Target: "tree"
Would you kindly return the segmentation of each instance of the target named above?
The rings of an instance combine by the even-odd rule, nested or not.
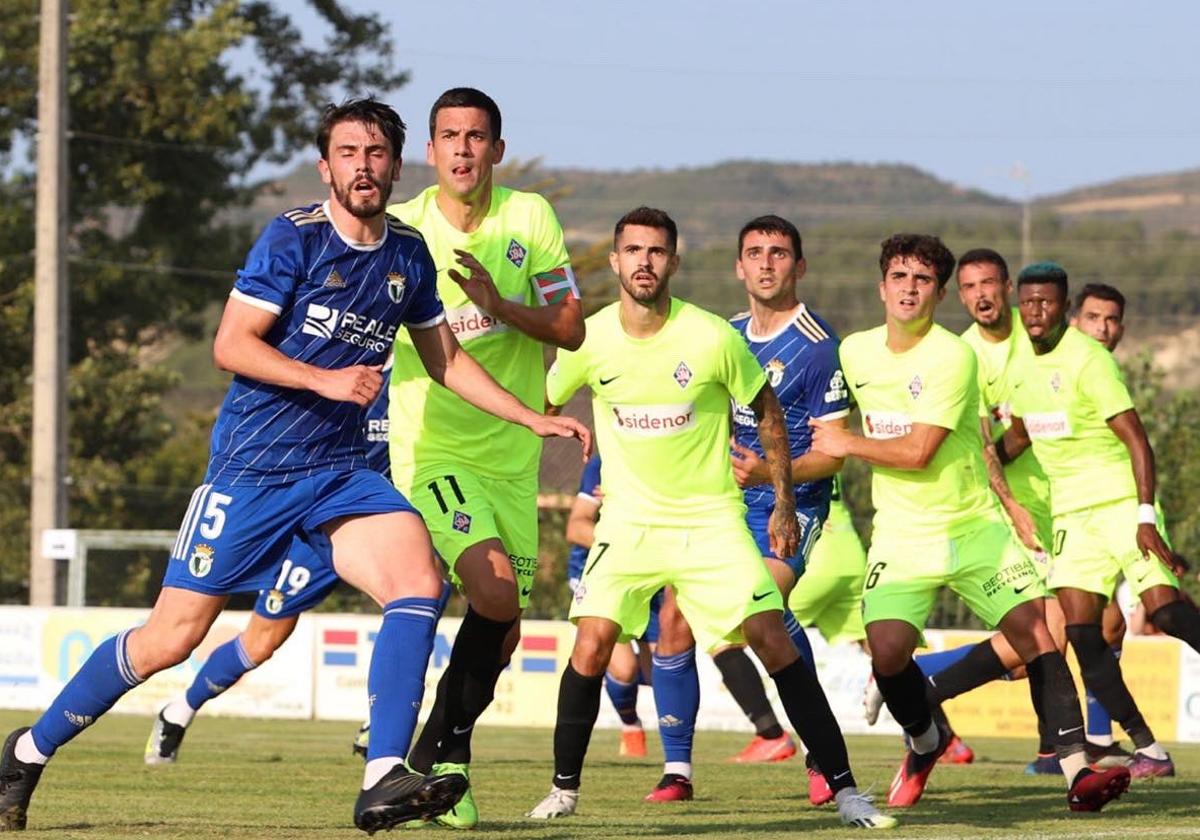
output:
[[[75,527],[175,528],[192,487],[202,479],[208,418],[169,418],[161,399],[178,378],[159,364],[165,342],[177,336],[198,337],[205,311],[225,296],[254,233],[232,220],[230,210],[246,206],[259,189],[248,174],[261,162],[285,162],[310,145],[320,107],[336,97],[394,90],[408,79],[394,68],[388,26],[374,16],[348,14],[336,0],[309,0],[323,27],[319,44],[306,44],[291,17],[272,3],[225,0],[75,0],[70,17],[68,75],[70,141],[69,226],[70,297],[69,452],[70,523]],[[0,22],[0,173],[0,274],[0,352],[7,363],[0,372],[0,595],[0,601],[25,601],[27,588],[31,344],[28,328],[32,315],[32,170],[19,151],[31,148],[36,128],[37,1],[13,0]],[[148,578],[130,571],[103,595],[118,598],[123,584]]]

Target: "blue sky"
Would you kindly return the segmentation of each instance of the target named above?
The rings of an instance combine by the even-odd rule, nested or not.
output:
[[[401,66],[411,69],[412,82],[389,97],[414,128],[410,157],[422,155],[423,124],[431,101],[445,88],[466,83],[487,90],[502,106],[510,156],[543,158],[548,165],[605,169],[672,168],[739,159],[910,163],[955,183],[1019,199],[1027,187],[1011,173],[1018,162],[1026,168],[1030,193],[1041,195],[1130,175],[1200,167],[1200,62],[1194,41],[1200,29],[1200,4],[1192,2],[923,2],[595,2],[385,2],[381,0],[346,0],[347,7],[380,12],[391,23]],[[311,12],[297,18],[312,33]]]

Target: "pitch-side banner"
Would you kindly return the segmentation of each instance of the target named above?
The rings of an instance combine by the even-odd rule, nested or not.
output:
[[[44,709],[100,642],[126,629],[143,623],[149,611],[142,609],[0,607],[0,708]],[[205,705],[205,714],[297,718],[312,718],[313,679],[312,626],[307,616],[300,621],[292,638],[264,665],[248,673],[235,687]],[[114,711],[151,714],[187,689],[213,649],[236,636],[246,625],[250,612],[229,612],[220,616],[203,642],[186,662],[151,677],[120,700]]]

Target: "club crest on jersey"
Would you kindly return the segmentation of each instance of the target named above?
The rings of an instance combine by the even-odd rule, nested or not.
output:
[[[772,388],[777,388],[782,381],[785,370],[785,365],[783,361],[777,358],[772,358],[764,367],[769,382]]]
[[[387,293],[392,302],[396,304],[400,303],[404,293],[406,282],[406,277],[402,274],[398,272],[390,272],[387,276]]]
[[[326,288],[337,289],[346,288],[346,282],[336,269],[332,269],[322,285]]]
[[[919,397],[923,389],[923,383],[919,375],[915,375],[908,385],[908,390],[913,400]]]
[[[452,527],[456,530],[465,534],[469,533],[471,525],[471,517],[463,512],[455,510],[452,520]]]
[[[685,388],[694,376],[692,372],[685,362],[681,361],[674,372],[673,377],[677,383],[681,388]]]
[[[277,614],[282,610],[284,602],[284,595],[279,589],[271,589],[267,595],[264,603],[264,607],[267,612],[273,615]]]
[[[195,546],[189,561],[189,571],[193,577],[202,578],[206,576],[210,573],[213,563],[215,550],[211,545],[200,543]]]
[[[1056,394],[1060,391],[1062,384],[1061,374],[1056,370],[1050,379],[1049,384],[1052,389]]]
[[[527,249],[516,240],[511,238],[506,254],[508,260],[519,268],[523,265],[527,255]]]

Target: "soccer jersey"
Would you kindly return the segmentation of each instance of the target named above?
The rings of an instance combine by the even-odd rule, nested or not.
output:
[[[501,297],[524,305],[551,304],[578,293],[560,227],[549,204],[539,195],[494,186],[489,211],[476,230],[468,233],[455,228],[436,205],[436,185],[407,202],[389,207],[390,212],[422,232],[438,267],[438,288],[446,307],[448,323],[462,345],[503,386],[534,410],[542,409],[544,370],[541,342],[496,320],[477,307],[447,274],[452,268],[464,274],[454,250],[469,251],[489,272]],[[418,432],[393,435],[391,464],[398,487],[406,488],[417,465],[444,462],[469,464],[477,475],[494,478],[514,477],[537,471],[542,440],[524,427],[506,422],[468,404],[454,393],[430,380],[408,335],[399,335],[391,384],[391,417],[397,428]]]
[[[989,416],[994,441],[999,439],[1012,424],[1012,400],[1015,389],[1024,377],[1027,365],[1034,355],[1031,343],[1021,321],[1018,310],[1012,310],[1012,329],[1008,338],[999,342],[988,341],[977,324],[972,324],[961,336],[974,349],[978,363],[978,382],[981,395],[980,416]],[[1026,450],[1003,468],[1005,479],[1016,500],[1039,521],[1048,520],[1050,515],[1050,490],[1049,481],[1032,450]]]
[[[1029,370],[1014,395],[1014,413],[1023,419],[1037,458],[1050,480],[1052,508],[1054,516],[1138,495],[1128,450],[1105,421],[1133,407],[1116,360],[1102,345],[1069,326],[1056,347],[1050,352],[1032,357]]]
[[[367,446],[367,466],[391,480],[389,445],[389,421],[388,416],[389,406],[388,389],[385,383],[376,399],[366,410],[364,420],[364,430]],[[385,378],[390,374],[391,360],[384,366],[383,374]]]
[[[886,346],[887,328],[883,326],[850,335],[841,342],[840,357],[847,384],[862,413],[862,434],[875,440],[906,436],[916,422],[950,430],[925,469],[905,470],[873,465],[872,494],[876,511],[874,521],[876,533],[927,538],[952,537],[981,526],[983,519],[998,516],[983,461],[978,409],[977,364],[975,354],[967,343],[935,323],[917,345],[902,353],[895,353]]]
[[[587,336],[579,351],[560,351],[546,379],[547,399],[560,406],[583,384],[591,387],[598,448],[604,453],[604,518],[634,525],[692,526],[718,515],[744,516],[745,508],[733,476],[729,453],[729,399],[748,405],[766,382],[766,374],[740,336],[725,320],[692,305],[674,298],[665,325],[653,336],[642,339],[630,337],[620,325],[618,302],[608,306],[587,319]]]
[[[798,458],[811,449],[811,430],[808,424],[809,417],[828,419],[846,416],[848,412],[848,394],[838,358],[838,339],[834,329],[800,303],[789,323],[770,335],[760,336],[754,333],[749,312],[736,316],[730,322],[744,337],[750,350],[762,366],[781,404],[787,428],[792,459]],[[737,443],[763,456],[757,430],[757,418],[748,406],[737,404],[734,411],[734,437]],[[832,478],[827,478],[795,485],[797,506],[822,506],[830,497]],[[775,489],[770,484],[745,488],[744,496],[747,507],[773,507]]]
[[[445,318],[437,293],[434,264],[418,232],[390,217],[379,242],[366,244],[353,241],[336,229],[325,203],[296,209],[276,217],[261,234],[239,273],[230,297],[278,316],[263,340],[286,356],[325,369],[385,363],[401,324],[417,328],[432,327]],[[310,391],[272,385],[235,375],[213,430],[210,462],[206,482],[227,485],[284,483],[329,470],[356,469],[367,467],[362,408],[352,403],[331,400]]]

